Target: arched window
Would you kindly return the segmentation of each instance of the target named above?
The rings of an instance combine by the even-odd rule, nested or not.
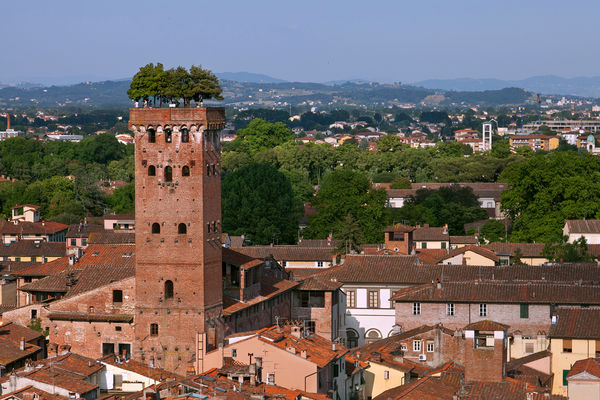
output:
[[[164,178],[165,182],[171,182],[172,180],[172,167],[170,166],[166,166],[164,172]]]
[[[349,328],[346,332],[346,346],[349,348],[357,347],[358,345],[359,334],[353,329]]]
[[[381,333],[376,329],[372,329],[368,331],[367,331],[365,335],[365,343],[368,344],[369,344],[378,340],[382,338]]]
[[[165,143],[171,143],[172,141],[172,130],[168,128],[164,130],[164,133]]]
[[[190,176],[190,168],[187,166],[183,166],[182,169],[182,176],[186,177],[189,176]]]
[[[172,281],[170,280],[166,280],[164,286],[164,293],[165,299],[172,299],[174,294],[174,286]]]
[[[187,227],[185,223],[180,223],[178,226],[178,234],[186,234],[187,232]]]
[[[159,328],[157,323],[154,323],[150,324],[150,336],[158,336]]]
[[[151,164],[148,168],[148,176],[156,176],[156,167],[152,165]]]
[[[152,234],[160,234],[160,224],[158,223],[153,223],[152,226]]]
[[[181,141],[185,143],[189,142],[189,130],[186,128],[182,128],[181,133]]]
[[[154,128],[149,128],[148,131],[148,142],[151,143],[155,143],[156,141],[156,132]]]

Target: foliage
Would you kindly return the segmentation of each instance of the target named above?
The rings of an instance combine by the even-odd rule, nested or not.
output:
[[[412,186],[410,180],[404,177],[398,177],[393,180],[390,186],[391,189],[411,189]]]
[[[551,261],[558,262],[589,262],[594,261],[595,257],[588,253],[588,246],[585,238],[581,237],[572,243],[566,241],[567,237],[563,237],[561,242],[557,243],[547,243],[544,248],[543,255]]]
[[[394,135],[389,134],[380,138],[377,144],[377,150],[381,152],[391,152],[400,150],[408,146],[402,144],[399,137]]]
[[[45,336],[46,336],[50,335],[48,331],[43,329],[42,327],[42,323],[41,318],[36,318],[31,320],[27,327],[31,329],[41,333]]]
[[[222,207],[223,231],[231,235],[245,235],[254,244],[267,244],[271,243],[290,244],[295,243],[297,232],[300,207],[294,195],[291,184],[285,175],[270,165],[264,164],[251,164],[226,174],[222,181]]]
[[[394,218],[397,221],[405,221],[408,225],[426,224],[439,227],[448,224],[449,230],[451,235],[455,235],[464,234],[464,224],[475,221],[487,218],[487,212],[481,208],[478,200],[471,188],[461,187],[442,187],[438,190],[424,189],[419,189],[414,197],[410,198],[400,210],[396,211]]]
[[[122,187],[115,189],[111,195],[107,199],[108,204],[112,210],[118,213],[133,213],[135,206],[135,185],[133,182]]]
[[[336,249],[339,255],[340,254],[360,253],[362,250],[360,246],[363,240],[360,227],[357,221],[349,214],[340,225],[339,229],[334,237],[339,243]]]
[[[501,175],[500,180],[508,184],[509,190],[503,191],[501,199],[502,207],[514,224],[510,240],[516,242],[560,242],[565,219],[592,219],[600,217],[600,159],[588,154],[579,154],[567,151],[536,155],[510,164]]]
[[[386,211],[387,196],[384,190],[372,189],[370,182],[364,175],[348,168],[342,168],[330,172],[325,175],[321,186],[312,204],[318,212],[311,216],[307,233],[309,237],[318,238],[326,238],[331,232],[338,236],[343,228],[345,219],[350,216],[358,222],[364,240],[370,243],[380,243],[383,238],[382,230],[386,223]]]
[[[482,225],[480,230],[480,234],[482,239],[488,243],[499,242],[504,242],[506,238],[506,229],[505,225],[501,222],[497,220],[491,220]]]
[[[230,148],[235,151],[248,152],[252,154],[261,150],[270,149],[289,141],[293,140],[293,134],[282,122],[270,123],[259,118],[250,122],[246,128],[237,131],[237,138],[231,143]]]

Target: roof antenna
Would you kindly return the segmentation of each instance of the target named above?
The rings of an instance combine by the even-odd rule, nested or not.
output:
[[[277,327],[277,331],[280,332],[281,330],[280,331],[279,321],[280,317],[277,315],[275,316]]]

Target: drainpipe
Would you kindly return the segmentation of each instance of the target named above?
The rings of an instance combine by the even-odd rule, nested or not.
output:
[[[307,378],[318,373],[319,372],[317,368],[317,371],[314,372],[305,376],[304,379],[304,390],[306,393],[307,389]],[[318,386],[317,389],[318,391]]]

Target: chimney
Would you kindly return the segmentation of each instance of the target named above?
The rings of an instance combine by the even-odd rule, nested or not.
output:
[[[20,350],[23,351],[25,350],[25,339],[26,338],[22,337],[20,339]]]
[[[10,113],[7,113],[7,125],[6,129],[7,131],[11,129],[11,124]]]
[[[307,351],[305,350],[301,350],[301,357],[306,359],[307,357]]]

